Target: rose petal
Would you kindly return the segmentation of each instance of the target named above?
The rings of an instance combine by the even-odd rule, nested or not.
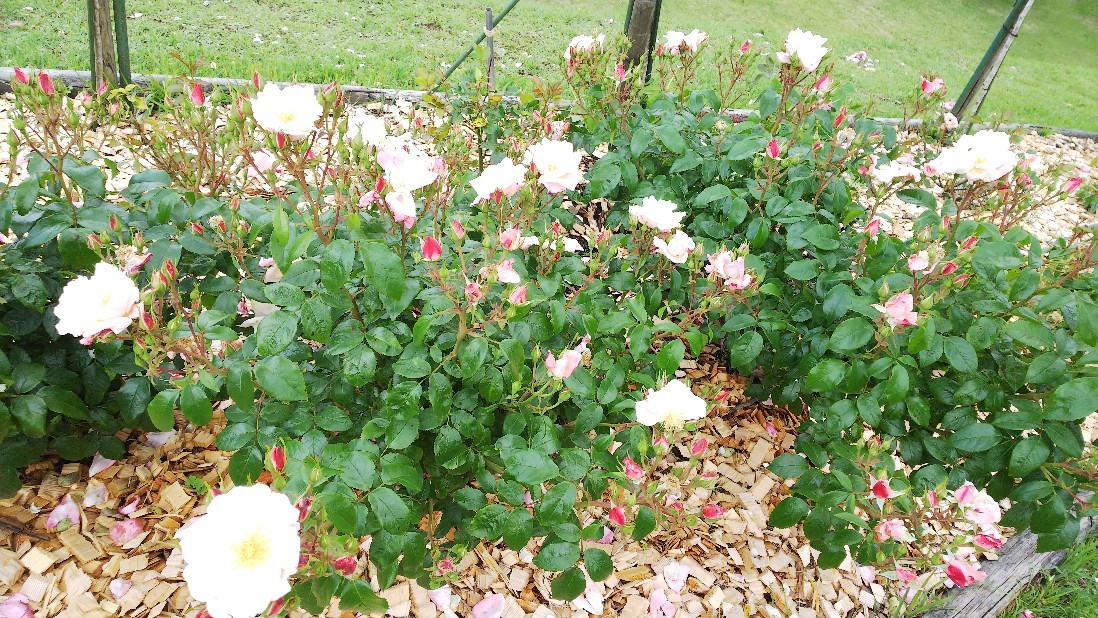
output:
[[[89,470],[89,477],[94,477],[104,470],[113,465],[116,461],[102,457],[100,453],[96,452]]]
[[[111,593],[115,599],[117,599],[125,595],[130,589],[132,584],[128,579],[117,578],[110,581],[109,588]]]
[[[118,522],[111,526],[109,533],[112,540],[116,545],[120,546],[124,545],[136,537],[142,530],[144,526],[144,522],[139,519],[126,519]]]

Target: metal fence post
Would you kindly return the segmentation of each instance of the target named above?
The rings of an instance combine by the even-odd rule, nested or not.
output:
[[[959,119],[970,114],[975,115],[979,110],[1013,41],[1017,36],[1022,23],[1035,0],[1016,0],[1015,4],[969,81],[957,99],[952,113]]]
[[[132,82],[130,60],[127,20],[127,14],[125,0],[113,0],[114,29],[117,48],[118,74],[120,85],[126,85]]]
[[[492,10],[489,6],[486,10],[486,21],[485,30],[487,50],[487,76],[489,89],[494,89],[494,23]]]
[[[105,81],[112,84],[118,84],[118,74],[114,35],[111,13],[111,0],[87,0],[89,24],[90,58],[92,85],[93,89],[100,83]]]
[[[656,41],[659,16],[662,0],[631,0],[630,5],[630,12],[626,19],[626,34],[631,44],[627,54],[627,60],[629,67],[634,67],[644,62],[646,80],[650,77],[652,62],[652,56]]]

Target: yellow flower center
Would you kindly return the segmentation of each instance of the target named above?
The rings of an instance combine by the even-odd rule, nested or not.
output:
[[[232,547],[232,554],[236,567],[247,570],[254,570],[266,562],[271,552],[271,539],[260,530],[255,530]]]
[[[287,124],[292,122],[296,119],[296,115],[294,111],[295,110],[287,109],[278,113],[277,117],[282,123]]]

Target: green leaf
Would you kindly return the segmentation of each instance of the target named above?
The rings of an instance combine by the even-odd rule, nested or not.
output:
[[[213,412],[212,405],[204,390],[200,387],[195,385],[189,385],[183,389],[180,395],[180,409],[184,416],[195,425],[200,427],[210,423],[213,417]]]
[[[972,453],[987,451],[1001,441],[1001,436],[998,429],[992,425],[978,422],[961,428],[952,435],[949,440],[954,447],[963,452]]]
[[[387,487],[380,487],[369,493],[368,500],[369,504],[383,529],[392,532],[400,532],[407,524],[412,512],[396,492]]]
[[[292,311],[281,309],[274,311],[261,320],[256,328],[257,342],[257,351],[260,356],[271,356],[279,353],[286,349],[296,338],[298,323],[297,315]]]
[[[953,336],[945,339],[944,344],[944,353],[951,366],[963,373],[974,373],[978,368],[978,362],[975,350],[969,342],[960,337]]]
[[[47,408],[43,399],[37,395],[23,395],[12,399],[10,409],[11,413],[17,420],[22,430],[28,437],[35,438],[43,437],[46,433],[46,426]]]
[[[543,546],[534,559],[534,565],[546,571],[555,572],[563,571],[574,565],[581,557],[581,550],[575,543],[555,542]]]
[[[718,200],[731,199],[733,194],[728,187],[722,184],[716,184],[710,186],[705,189],[695,197],[694,202],[697,206],[705,205]]]
[[[362,244],[362,260],[365,266],[367,277],[372,285],[382,294],[393,300],[400,300],[405,291],[405,277],[402,263],[400,257],[386,246],[379,243],[370,242]]]
[[[586,586],[586,578],[583,573],[579,568],[573,567],[568,569],[552,580],[550,587],[552,596],[556,599],[564,601],[570,601],[577,598],[584,593]]]
[[[789,528],[797,524],[807,516],[810,510],[808,503],[799,497],[791,496],[786,498],[774,508],[770,515],[769,522],[770,525],[778,528]]]
[[[686,145],[685,141],[674,124],[661,124],[656,130],[656,134],[659,139],[667,149],[676,154],[683,154],[686,149]]]
[[[646,506],[641,506],[638,510],[634,523],[634,528],[632,534],[633,540],[639,541],[645,538],[655,530],[657,523],[656,516],[652,509]]]
[[[349,282],[350,275],[354,260],[354,246],[345,239],[336,239],[324,248],[320,261],[320,273],[322,285],[330,292],[339,293]]]
[[[230,457],[229,472],[234,484],[241,485],[247,485],[254,484],[264,470],[264,453],[258,446],[251,446],[237,451]]]
[[[554,478],[559,474],[559,469],[552,459],[542,452],[531,449],[523,449],[514,451],[505,461],[505,471],[518,482],[527,487],[535,486]]]
[[[388,610],[388,603],[385,599],[378,596],[372,589],[369,581],[362,579],[345,579],[340,595],[339,610],[368,614],[382,614]]]
[[[833,350],[840,352],[848,352],[858,350],[871,340],[875,331],[873,325],[866,319],[859,317],[844,320],[834,331],[829,341],[829,347]]]
[[[547,526],[566,521],[574,515],[575,506],[578,493],[576,488],[573,484],[566,482],[559,482],[546,492],[538,505],[536,510],[538,522]]]
[[[503,523],[501,530],[504,540],[509,548],[515,551],[519,551],[525,547],[532,537],[533,531],[533,520],[528,510],[524,508],[519,508],[512,511],[507,517]]]
[[[735,367],[741,367],[753,366],[755,360],[763,350],[764,342],[762,335],[757,332],[752,330],[744,333],[731,344],[728,348],[728,353],[731,364]]]
[[[377,483],[377,471],[374,461],[367,452],[360,450],[352,450],[342,462],[340,479],[352,488],[364,491],[370,491]]]
[[[283,401],[305,401],[308,397],[305,386],[303,371],[297,364],[282,356],[273,356],[262,359],[255,365],[255,377],[261,389],[274,398]]]
[[[1057,381],[1067,370],[1067,364],[1064,360],[1060,359],[1056,353],[1050,352],[1036,357],[1030,364],[1026,373],[1026,382],[1032,384],[1046,384]]]
[[[1021,253],[1014,244],[1005,241],[979,242],[972,261],[978,264],[985,265],[995,270],[1007,270],[1019,266],[1024,262]]]
[[[788,479],[798,477],[805,473],[809,468],[808,463],[802,455],[789,453],[776,457],[769,465],[769,470],[774,474],[782,478]]]
[[[149,403],[147,412],[154,427],[160,431],[168,431],[174,428],[174,409],[176,400],[179,395],[179,390],[169,389],[157,393]]]
[[[839,360],[831,358],[822,361],[815,365],[808,373],[805,380],[805,385],[811,390],[815,392],[827,392],[837,387],[841,382],[845,374],[846,368],[845,364]]]
[[[1055,337],[1052,331],[1045,325],[1029,319],[1020,319],[1007,324],[1004,330],[1006,334],[1019,343],[1030,348],[1049,350],[1053,348],[1055,343]]]
[[[664,344],[657,355],[655,362],[656,368],[665,375],[672,376],[678,370],[685,355],[685,345],[681,340],[675,339]]]
[[[1071,380],[1059,386],[1045,402],[1046,418],[1050,420],[1069,421],[1078,421],[1084,419],[1098,409],[1098,378],[1088,377],[1079,377]]]
[[[613,573],[614,567],[612,560],[608,554],[604,550],[596,548],[589,548],[584,553],[584,561],[588,574],[593,581],[602,581],[606,579]]]
[[[373,380],[376,372],[376,357],[374,351],[366,346],[361,346],[345,354],[343,361],[343,373],[349,383],[355,387],[361,387]]]
[[[1012,477],[1021,478],[1036,470],[1048,460],[1052,450],[1041,436],[1032,436],[1022,440],[1015,445],[1011,452],[1008,471]]]
[[[795,280],[804,281],[808,281],[814,279],[819,273],[819,262],[813,259],[805,259],[791,262],[785,269],[784,273]]]
[[[394,373],[403,377],[411,379],[419,379],[427,376],[431,371],[431,364],[426,360],[419,357],[408,357],[400,360],[393,364],[393,369]]]
[[[422,489],[424,476],[422,471],[418,470],[412,462],[406,455],[399,453],[388,453],[381,458],[382,481],[388,485],[401,485],[413,492],[417,492]]]
[[[254,383],[252,378],[250,364],[243,362],[227,362],[225,367],[228,371],[226,379],[226,390],[230,399],[243,410],[250,411],[255,399]]]
[[[483,367],[488,355],[488,341],[480,336],[467,341],[459,350],[458,357],[460,363],[462,375],[466,379],[470,378],[474,375]]]
[[[59,414],[78,420],[89,420],[87,405],[75,393],[55,385],[50,385],[40,389],[37,393],[44,401],[47,408]]]

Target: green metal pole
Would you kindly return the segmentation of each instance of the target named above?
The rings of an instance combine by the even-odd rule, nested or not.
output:
[[[629,0],[627,8],[627,12],[626,17],[624,23],[624,27],[623,31],[627,33],[632,16],[633,8],[634,4],[634,0]]]
[[[113,0],[113,14],[120,85],[125,86],[131,82],[130,52],[129,48],[126,5],[124,0]]]
[[[478,36],[473,42],[450,66],[436,85],[430,90],[433,92],[439,88],[454,72],[460,64],[469,57],[476,48],[486,37],[486,33],[482,32]],[[499,14],[494,19],[491,30],[497,26],[520,0],[511,0]]]
[[[1027,0],[1017,0],[970,79],[956,100],[955,108],[960,112],[966,111],[968,103],[994,56],[1016,20],[1018,16],[1027,4]]]
[[[653,58],[654,50],[657,44],[659,33],[658,34],[661,10],[663,0],[657,0],[656,3],[654,18],[652,24],[648,50],[647,53],[647,64],[645,74],[645,80],[646,84],[650,80],[653,64]]]
[[[89,43],[89,60],[91,84],[93,91],[98,83],[95,67],[95,36],[93,23],[94,21],[94,8],[92,0],[86,0],[88,22],[87,23]]]

